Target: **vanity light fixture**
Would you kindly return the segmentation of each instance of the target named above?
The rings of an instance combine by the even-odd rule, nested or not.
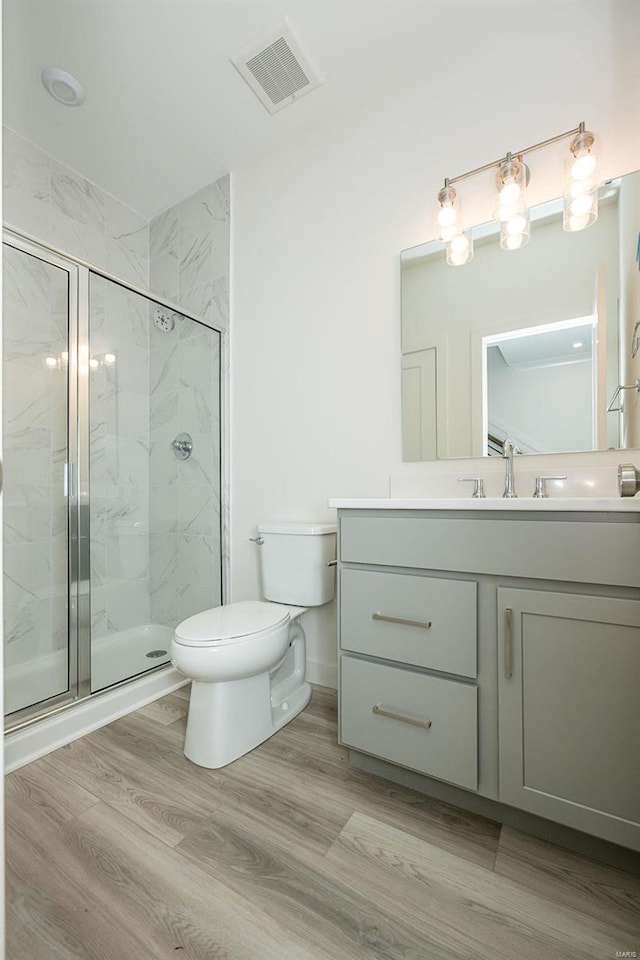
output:
[[[500,224],[500,244],[503,249],[512,251],[524,247],[530,239],[530,216],[525,197],[530,175],[528,166],[524,161],[524,155],[571,137],[570,152],[565,180],[563,228],[573,232],[589,227],[598,217],[598,160],[595,148],[595,137],[581,122],[577,127],[513,153],[509,152],[502,158],[452,178],[445,178],[443,188],[438,192],[437,238],[446,243],[446,263],[456,266],[469,262],[473,256],[473,242],[470,230],[465,231],[460,214],[460,200],[453,184],[492,169],[496,169],[497,205],[495,217]]]

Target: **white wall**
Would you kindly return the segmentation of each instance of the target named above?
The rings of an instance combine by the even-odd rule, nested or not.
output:
[[[399,250],[433,238],[434,197],[443,179],[576,125],[583,120],[602,137],[604,175],[619,175],[640,166],[637,123],[638,78],[631,17],[635,17],[634,4],[571,1],[540,6],[540,17],[525,24],[516,17],[495,22],[495,49],[481,48],[474,62],[456,63],[454,42],[451,73],[436,87],[396,90],[328,135],[234,171],[232,262],[232,599],[258,596],[256,552],[248,540],[259,521],[280,518],[333,520],[329,496],[387,496],[389,475],[401,471]],[[336,659],[335,611],[333,605],[306,616],[311,679],[330,681]],[[542,152],[532,159],[531,204],[557,196],[562,170],[558,154]],[[464,191],[468,222],[481,222],[491,217],[493,202],[489,184],[481,177]],[[425,57],[437,39],[425,36]]]

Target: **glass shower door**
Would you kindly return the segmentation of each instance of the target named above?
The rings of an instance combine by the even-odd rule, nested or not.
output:
[[[175,626],[188,615],[221,604],[219,420],[219,333],[124,286],[91,272],[89,290],[89,424],[91,623],[91,692],[99,691],[169,662],[171,640]]]
[[[76,297],[76,268],[53,256],[46,259],[30,253],[28,244],[14,245],[4,242],[3,301],[4,571],[4,618],[5,712],[21,719],[45,700],[53,704],[75,696],[77,677],[76,644],[69,644],[70,626],[75,607],[70,601],[70,578],[74,578],[74,564],[70,566],[68,481],[70,467],[69,402],[73,389],[74,353],[71,342],[75,333],[75,323],[70,324],[70,305]]]

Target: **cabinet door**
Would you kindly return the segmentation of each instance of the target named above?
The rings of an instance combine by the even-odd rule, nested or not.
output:
[[[500,799],[506,803],[621,844],[640,849],[640,725],[638,712],[640,675],[640,601],[521,590],[499,589],[499,685]]]

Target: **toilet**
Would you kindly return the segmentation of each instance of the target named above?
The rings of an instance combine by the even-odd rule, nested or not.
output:
[[[311,688],[305,679],[306,645],[300,617],[308,608],[327,604],[335,595],[336,525],[285,522],[260,525],[256,540],[259,550],[264,601],[243,601],[224,605],[193,615],[177,626],[171,645],[172,665],[192,682],[184,752],[193,763],[208,768],[222,767],[258,746],[303,710],[311,699]]]

